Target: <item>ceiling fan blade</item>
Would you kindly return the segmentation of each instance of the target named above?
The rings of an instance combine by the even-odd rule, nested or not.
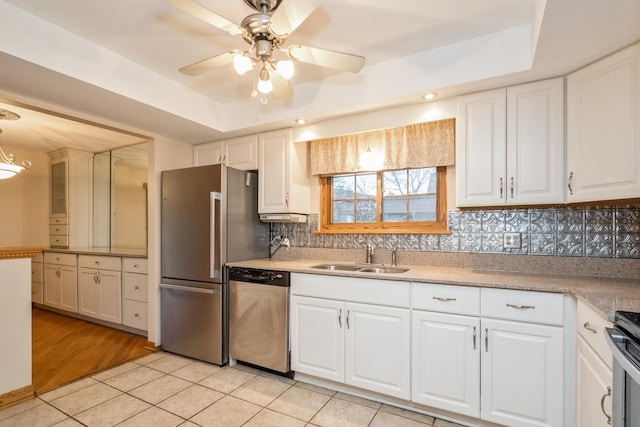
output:
[[[291,97],[292,93],[290,85],[288,80],[283,77],[276,71],[269,74],[272,81],[273,89],[272,93],[275,98],[282,99],[287,99]]]
[[[179,70],[181,72],[188,75],[197,75],[210,69],[224,66],[233,63],[234,56],[234,52],[226,52],[221,54],[205,60],[184,67]]]
[[[235,24],[207,8],[199,4],[192,0],[164,0],[168,3],[179,9],[228,33],[233,35],[240,36],[245,33],[244,31],[239,25]]]
[[[290,34],[312,14],[321,4],[325,0],[290,0],[282,2],[273,14],[270,21],[272,30],[275,34],[286,37]]]
[[[291,45],[288,49],[292,57],[297,60],[303,62],[330,68],[340,71],[356,73],[360,71],[364,65],[365,61],[365,57],[350,54],[333,51],[325,49],[311,47],[299,45]]]

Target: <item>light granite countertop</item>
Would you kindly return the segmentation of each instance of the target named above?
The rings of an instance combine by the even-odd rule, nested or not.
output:
[[[367,278],[385,280],[397,280],[413,282],[485,287],[570,294],[585,303],[605,318],[611,320],[615,311],[619,310],[640,312],[640,280],[599,277],[591,277],[487,271],[474,269],[431,266],[399,265],[410,270],[402,273],[373,273],[327,270],[312,268],[313,265],[326,263],[333,264],[354,264],[354,263],[315,259],[311,260],[295,259],[261,259],[255,260],[227,263],[231,266],[286,271],[300,273]]]
[[[84,247],[62,248],[51,247],[43,250],[49,252],[66,253],[84,255],[94,255],[117,256],[143,258],[147,257],[147,249],[118,248],[98,247]]]

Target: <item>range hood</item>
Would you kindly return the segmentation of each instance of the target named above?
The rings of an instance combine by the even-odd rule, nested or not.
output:
[[[307,223],[307,216],[300,214],[260,214],[260,220],[263,222],[269,222],[290,223]]]

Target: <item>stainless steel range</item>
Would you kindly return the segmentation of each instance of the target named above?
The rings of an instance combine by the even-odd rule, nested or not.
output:
[[[612,419],[612,426],[617,427],[640,427],[640,313],[617,311],[615,315],[615,326],[607,329],[607,342],[613,353],[614,363],[612,399],[613,408]]]

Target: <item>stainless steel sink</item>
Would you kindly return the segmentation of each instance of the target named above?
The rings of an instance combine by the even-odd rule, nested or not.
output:
[[[347,271],[368,273],[383,274],[394,274],[403,273],[409,270],[409,268],[398,267],[372,266],[368,266],[345,264],[319,264],[310,266],[310,268],[338,271]]]
[[[368,267],[364,268],[361,268],[357,271],[366,273],[387,274],[394,274],[403,273],[409,270],[409,268],[395,267]]]
[[[322,269],[326,270],[345,271],[357,271],[361,268],[355,265],[335,264],[319,264],[317,265],[310,266],[310,268]]]

